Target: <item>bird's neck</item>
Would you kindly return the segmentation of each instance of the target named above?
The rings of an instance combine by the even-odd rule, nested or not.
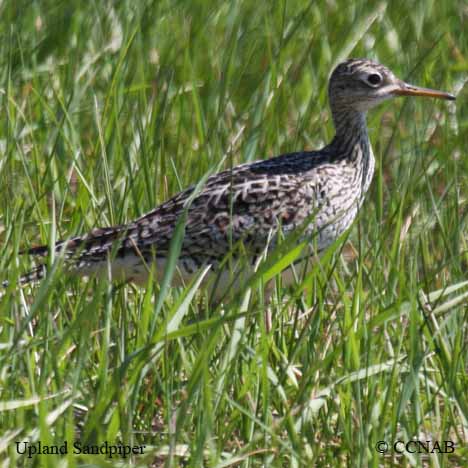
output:
[[[367,157],[370,144],[367,129],[365,113],[352,110],[347,110],[343,112],[332,112],[336,133],[334,138],[331,144],[338,155],[342,158],[349,160],[349,162],[359,162],[360,159]]]
[[[361,185],[360,195],[363,196],[368,189],[373,175],[375,162],[367,130],[366,119],[366,113],[350,110],[336,112],[332,109],[333,120],[335,125],[336,131],[335,137],[330,145],[334,158],[337,162],[341,161],[355,170],[356,174],[355,180]]]

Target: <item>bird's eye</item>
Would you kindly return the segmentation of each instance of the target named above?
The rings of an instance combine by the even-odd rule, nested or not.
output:
[[[376,73],[372,73],[374,74],[369,74],[367,77],[367,81],[370,85],[375,86],[379,85],[382,81],[382,76]]]

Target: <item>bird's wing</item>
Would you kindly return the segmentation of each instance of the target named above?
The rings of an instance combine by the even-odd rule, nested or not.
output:
[[[280,228],[287,233],[299,225],[317,209],[316,191],[314,171],[309,171],[312,164],[316,166],[318,162],[308,154],[293,153],[270,160],[238,166],[234,169],[222,172],[208,178],[206,183],[199,193],[193,197],[194,187],[189,188],[163,203],[153,210],[130,223],[113,227],[95,229],[87,234],[56,243],[55,249],[58,253],[64,248],[66,257],[74,257],[79,262],[89,259],[95,262],[106,258],[112,252],[121,257],[131,254],[150,254],[163,257],[168,253],[177,222],[185,209],[187,216],[181,256],[199,257],[200,261],[220,260],[235,242],[242,240],[256,249],[263,249],[272,233]],[[48,246],[32,247],[27,252],[34,255],[48,255]],[[304,172],[297,174],[297,159],[304,158]]]

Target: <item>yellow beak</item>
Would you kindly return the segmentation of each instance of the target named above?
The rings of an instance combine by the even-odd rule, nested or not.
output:
[[[441,91],[415,86],[404,82],[400,82],[400,87],[394,90],[392,94],[399,96],[417,96],[430,97],[449,100],[455,100],[456,98],[455,96],[449,93]]]

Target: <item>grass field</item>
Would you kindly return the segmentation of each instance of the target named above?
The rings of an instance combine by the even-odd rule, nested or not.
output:
[[[13,284],[0,296],[0,466],[180,466],[201,467],[468,466],[467,312],[468,308],[468,114],[466,109],[468,73],[467,5],[462,2],[407,1],[368,2],[284,0],[275,2],[155,0],[0,2],[0,276]],[[350,56],[376,59],[410,82],[459,94],[456,103],[419,99],[401,99],[383,104],[368,116],[369,127],[378,166],[366,203],[348,236],[332,247],[311,274],[290,291],[278,286],[268,306],[260,286],[290,258],[278,253],[234,299],[216,308],[207,306],[206,293],[195,283],[177,290],[154,284],[144,288],[67,277],[58,258],[49,276],[40,284],[17,291],[14,281],[33,265],[20,249],[135,218],[207,174],[232,165],[296,150],[319,148],[333,136],[326,91],[327,78],[334,64]],[[85,446],[107,444],[145,445],[144,454],[125,457],[73,453],[74,440]],[[68,444],[68,455],[21,455],[27,441],[37,448],[39,440],[43,446]],[[411,440],[430,441],[428,454],[414,444],[406,451],[403,444]]]

